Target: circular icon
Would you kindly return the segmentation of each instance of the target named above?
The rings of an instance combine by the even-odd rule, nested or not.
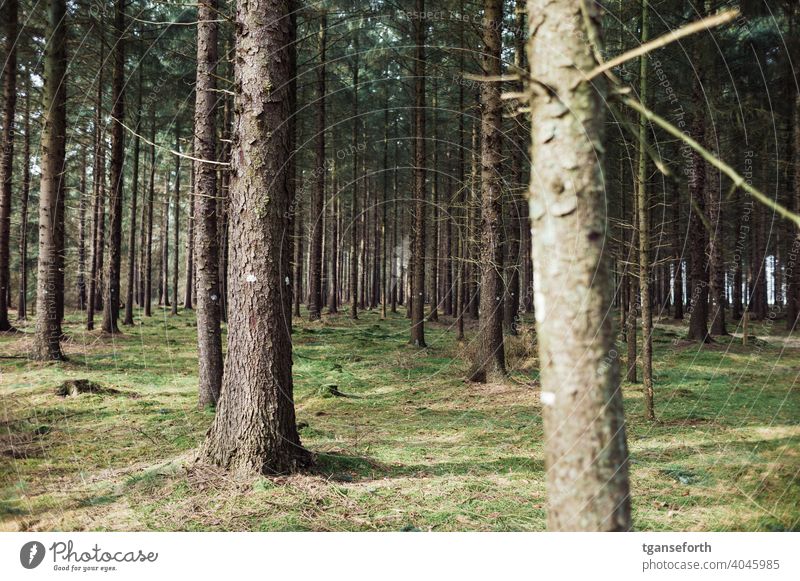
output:
[[[45,548],[43,544],[37,541],[32,541],[24,544],[20,551],[20,561],[23,567],[27,569],[33,569],[40,565],[44,558],[45,554]]]

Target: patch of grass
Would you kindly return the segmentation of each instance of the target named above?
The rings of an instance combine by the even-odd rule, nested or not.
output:
[[[0,336],[0,429],[0,527],[12,530],[490,530],[544,530],[545,524],[543,433],[537,383],[538,372],[532,325],[524,321],[518,337],[507,337],[511,378],[502,384],[473,385],[465,382],[476,331],[473,321],[467,320],[467,342],[455,343],[452,322],[445,317],[425,330],[430,346],[422,351],[408,345],[408,320],[399,312],[380,322],[378,312],[365,311],[358,322],[341,315],[318,322],[294,321],[294,388],[301,439],[317,458],[312,472],[288,477],[232,478],[223,474],[196,472],[191,461],[213,418],[213,410],[197,408],[196,332],[191,312],[173,316],[161,309],[115,338],[84,330],[79,316],[71,315],[66,324],[68,362],[46,365],[27,361],[32,329],[24,326],[21,334]],[[800,396],[793,383],[800,365],[800,349],[787,348],[785,332],[754,323],[751,331],[761,340],[745,347],[737,337],[723,338],[708,347],[684,341],[685,330],[668,320],[657,326],[655,339],[656,423],[645,421],[641,385],[624,383],[635,527],[646,530],[798,530],[800,488]],[[53,391],[64,382],[83,379],[136,397],[108,397],[97,393],[58,398]],[[320,397],[333,385],[347,397]]]

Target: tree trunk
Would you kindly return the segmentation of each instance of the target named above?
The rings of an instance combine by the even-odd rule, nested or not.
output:
[[[175,155],[175,162],[174,200],[173,217],[173,247],[174,249],[172,257],[172,298],[171,315],[178,315],[179,257],[180,209],[181,166],[180,156]],[[176,122],[175,129],[176,151],[180,152],[180,127]]]
[[[161,256],[159,282],[159,305],[166,307],[170,306],[169,295],[169,241],[170,187],[169,179],[170,175],[169,169],[165,174],[163,193],[163,201],[161,219],[161,237],[160,241],[161,247],[160,252]]]
[[[503,280],[502,202],[501,179],[502,166],[501,151],[502,142],[500,82],[482,82],[481,87],[481,242],[480,256],[481,279],[478,351],[475,364],[470,375],[471,381],[484,382],[499,379],[506,375],[503,333]],[[498,77],[501,73],[501,37],[503,17],[502,0],[485,0],[484,6],[483,51],[483,74],[489,77]]]
[[[353,53],[352,76],[353,83],[352,124],[352,192],[350,222],[349,277],[349,292],[351,300],[350,309],[350,318],[354,320],[358,319],[358,229],[357,225],[358,215],[358,164],[359,158],[358,154],[359,118],[359,85],[359,53],[358,36],[354,38],[355,49]]]
[[[196,180],[196,171],[195,164],[192,160],[190,168],[190,179],[188,228],[188,232],[186,248],[186,261],[185,274],[186,278],[184,288],[184,299],[183,303],[184,309],[193,309],[194,279],[195,270],[194,267],[194,242],[195,220],[195,208],[196,198],[195,194]],[[193,157],[196,157],[193,150]]]
[[[511,156],[511,202],[509,210],[511,216],[508,240],[508,262],[506,270],[507,283],[504,305],[504,325],[509,335],[517,335],[520,303],[520,272],[523,268],[524,259],[522,249],[525,239],[524,230],[529,229],[524,218],[523,208],[525,204],[521,197],[522,174],[524,134],[522,130],[522,120],[515,119],[515,132],[519,140],[511,145],[513,149]],[[523,0],[516,0],[515,38],[514,53],[514,71],[520,75],[525,75],[524,46],[524,31],[525,13]],[[518,84],[517,89],[522,91],[522,86]]]
[[[641,363],[646,415],[649,421],[655,420],[652,368],[652,337],[653,329],[650,280],[651,282],[650,251],[649,205],[647,187],[647,153],[645,148],[648,141],[648,123],[645,115],[641,112],[638,123],[638,145],[637,178],[636,182],[639,250],[639,290],[641,305],[642,343]],[[640,57],[640,79],[639,98],[646,108],[649,101],[647,67],[647,54]],[[645,44],[649,39],[649,19],[648,0],[641,0],[641,44]]]
[[[59,239],[57,233],[63,223],[64,215],[58,208],[58,198],[64,191],[66,136],[66,80],[67,68],[66,45],[66,0],[50,0],[48,7],[47,42],[45,50],[41,150],[41,176],[39,202],[39,248],[37,290],[36,329],[31,357],[38,360],[59,360],[64,359],[60,344],[62,333],[56,293],[59,273],[63,268],[63,248],[58,247]]]
[[[703,342],[710,341],[707,325],[708,315],[707,305],[708,287],[706,280],[707,274],[706,248],[707,244],[705,228],[701,216],[705,215],[705,161],[700,154],[692,150],[688,180],[690,203],[689,219],[690,269],[690,317],[688,339]],[[691,137],[702,145],[705,141],[705,116],[703,91],[700,79],[695,79],[693,90],[694,117],[691,129]]]
[[[5,8],[5,26],[6,40],[5,63],[3,69],[3,120],[0,159],[0,331],[9,331],[14,329],[8,318],[10,287],[10,228],[15,129],[17,64],[18,26],[18,0],[7,0]]]
[[[18,308],[18,319],[27,321],[28,273],[28,227],[30,180],[31,148],[30,105],[31,79],[31,72],[28,68],[25,79],[25,101],[24,124],[25,138],[23,148],[23,165],[20,219],[20,239],[19,244],[20,260],[20,274]]]
[[[706,203],[710,225],[709,242],[710,290],[711,305],[710,303],[711,334],[721,336],[727,335],[725,316],[725,277],[722,249],[724,237],[724,225],[722,209],[722,196],[721,177],[719,171],[715,168],[709,168],[708,181],[706,192]],[[712,153],[716,153],[712,148]],[[781,286],[776,286],[777,290]]]
[[[101,295],[100,274],[103,268],[105,210],[105,132],[102,109],[104,85],[103,64],[105,60],[105,48],[103,18],[101,13],[99,26],[100,56],[100,67],[98,73],[98,81],[94,123],[95,140],[93,162],[93,195],[94,199],[93,212],[92,255],[87,306],[87,330],[94,330],[94,311],[102,304]]]
[[[532,157],[536,162],[536,171],[531,171],[530,210],[534,232],[534,270],[539,273],[536,310],[545,436],[545,458],[548,494],[548,529],[560,531],[625,531],[631,528],[626,436],[610,312],[612,299],[608,246],[602,170],[605,88],[602,76],[586,83],[585,78],[597,64],[586,39],[590,38],[582,12],[593,26],[600,26],[600,6],[578,0],[528,0],[530,41],[528,51],[531,74],[548,92],[535,85],[532,106]]]
[[[84,311],[86,303],[86,281],[85,277],[86,267],[86,224],[87,202],[87,159],[86,148],[82,147],[80,155],[80,162],[81,170],[79,186],[79,220],[78,243],[78,270],[76,286],[79,310]]]
[[[155,136],[156,130],[154,109],[151,109],[151,127],[150,170],[148,185],[146,234],[144,284],[145,289],[144,298],[144,315],[148,317],[152,315],[152,270],[153,220],[155,197],[155,173],[156,169],[155,152]]]
[[[303,294],[303,277],[304,245],[305,237],[304,228],[302,203],[302,199],[298,196],[295,203],[294,236],[295,234],[295,253],[294,290],[293,294],[294,302],[294,315],[299,318],[301,313],[300,312],[301,298]],[[304,192],[306,188],[302,187],[298,190]]]
[[[118,38],[113,50],[114,62],[112,88],[112,96],[111,165],[110,169],[111,187],[110,210],[109,222],[110,226],[106,280],[102,330],[107,333],[119,333],[118,323],[120,300],[121,254],[123,199],[124,159],[124,88],[125,41],[124,0],[116,0],[114,25]]]
[[[222,353],[219,270],[219,253],[217,225],[217,169],[214,164],[197,161],[195,168],[195,180],[196,194],[195,201],[196,235],[195,239],[198,348],[199,407],[216,405],[221,392],[223,373],[223,357]],[[216,65],[218,61],[218,25],[215,21],[219,0],[210,0],[198,5],[197,75],[194,126],[194,152],[197,159],[214,161],[216,153]]]
[[[132,173],[130,226],[128,248],[127,294],[125,304],[125,312],[123,325],[134,325],[133,310],[135,287],[135,274],[137,266],[135,258],[136,254],[137,213],[139,178],[140,143],[142,95],[143,68],[140,63],[139,68],[135,127],[133,168]]]
[[[309,282],[310,286],[308,305],[310,321],[320,319],[323,301],[322,280],[323,224],[323,215],[325,208],[325,187],[326,171],[325,148],[325,132],[326,128],[325,109],[326,86],[325,81],[325,58],[327,19],[323,13],[320,17],[318,37],[318,47],[320,58],[320,64],[317,68],[317,86],[315,151],[316,157],[314,170],[315,188],[312,196],[310,212],[311,225]]]
[[[673,277],[673,311],[675,320],[683,320],[684,314],[683,279],[683,272],[682,255],[684,247],[682,243],[683,238],[682,236],[680,214],[680,191],[676,190],[673,195],[672,212],[673,210],[673,249],[674,257],[673,266],[674,270]]]
[[[413,193],[415,201],[413,240],[411,263],[412,274],[411,283],[411,343],[419,347],[426,347],[424,331],[425,270],[426,186],[426,167],[425,86],[426,64],[425,60],[426,20],[417,17],[414,21],[415,47],[414,72],[414,99],[413,122],[413,154],[414,176]],[[416,0],[416,14],[424,14],[425,0]]]
[[[289,27],[275,24],[290,21],[287,0],[240,0],[237,5],[235,91],[237,96],[231,161],[233,174],[230,193],[231,231],[230,325],[223,388],[214,422],[200,451],[201,460],[234,472],[286,473],[296,471],[310,463],[310,455],[302,448],[296,426],[293,398],[290,311],[283,297],[284,278],[289,276],[288,240],[285,236],[290,203],[288,182],[285,178],[290,142],[289,132],[290,100],[286,92],[292,72],[288,53],[291,34]]]

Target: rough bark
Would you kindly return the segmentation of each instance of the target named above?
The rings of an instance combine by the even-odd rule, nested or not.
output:
[[[481,278],[478,350],[475,363],[470,375],[472,381],[484,382],[502,378],[506,373],[503,334],[503,240],[501,175],[502,169],[501,149],[502,143],[500,82],[482,82],[481,87],[481,223],[480,256]],[[497,77],[501,72],[501,62],[502,0],[485,0],[484,7],[483,42],[484,46],[482,58],[484,76]]]
[[[28,228],[30,181],[31,148],[30,103],[31,84],[30,79],[30,70],[26,70],[25,83],[25,100],[24,123],[25,138],[23,146],[23,167],[20,212],[19,265],[20,269],[19,280],[18,316],[19,320],[27,320],[28,274]]]
[[[120,300],[121,254],[123,199],[124,155],[124,82],[125,47],[124,0],[117,0],[115,7],[114,24],[115,31],[118,36],[113,52],[112,107],[111,150],[110,179],[111,179],[108,254],[106,274],[102,330],[107,333],[119,333],[118,323]]]
[[[638,259],[639,267],[639,292],[641,304],[642,343],[641,362],[646,416],[650,420],[655,420],[652,366],[652,340],[653,324],[652,320],[650,251],[649,202],[647,187],[647,154],[645,147],[648,141],[648,124],[645,116],[640,114],[638,122],[638,151],[636,188],[637,198]],[[647,56],[641,56],[640,61],[640,77],[639,98],[647,108],[649,100]],[[649,13],[647,0],[642,0],[641,5],[642,12],[641,23],[641,44],[647,43],[649,37]]]
[[[0,331],[9,331],[13,329],[8,316],[10,289],[10,228],[15,129],[15,116],[17,96],[16,89],[17,73],[18,19],[18,0],[6,0],[5,5],[5,32],[6,36],[5,61],[3,68],[3,116],[2,135],[0,139],[0,218]]]
[[[173,209],[173,243],[172,266],[172,290],[171,294],[172,298],[171,315],[178,315],[179,259],[179,254],[180,214],[181,160],[181,156],[175,156],[174,206]],[[175,129],[175,150],[180,152],[180,127],[176,122]]]
[[[534,232],[534,270],[541,275],[535,297],[542,388],[548,497],[548,529],[563,531],[625,531],[631,528],[628,474],[628,456],[617,363],[613,344],[612,319],[608,317],[612,296],[606,235],[608,226],[603,197],[603,146],[605,83],[601,77],[586,83],[586,76],[597,64],[590,46],[580,0],[528,0],[530,42],[527,52],[532,74],[548,91],[533,86],[532,111],[532,158],[536,160],[536,171],[531,171],[530,210]],[[599,29],[599,5],[586,3],[587,20]]]
[[[413,148],[413,166],[414,224],[411,263],[412,272],[410,300],[411,304],[411,343],[419,347],[425,347],[424,324],[425,276],[426,198],[426,169],[425,86],[426,64],[425,58],[426,22],[423,18],[416,18],[414,22],[414,33],[415,37],[413,134],[412,138]],[[425,0],[416,0],[416,14],[423,14],[425,9]]]
[[[48,40],[45,50],[41,150],[41,174],[39,204],[39,248],[37,290],[36,328],[32,352],[32,358],[40,360],[59,360],[64,359],[60,343],[62,331],[56,294],[59,274],[63,269],[63,249],[58,246],[60,241],[57,233],[65,216],[58,210],[58,200],[63,191],[66,142],[66,69],[67,65],[66,46],[66,0],[50,0],[48,7],[47,36]]]
[[[98,74],[97,94],[95,106],[94,128],[95,138],[93,157],[93,196],[94,200],[93,209],[92,254],[89,284],[89,293],[87,303],[87,330],[94,330],[94,312],[102,303],[101,296],[100,274],[103,268],[105,209],[105,130],[103,120],[103,111],[104,71],[102,65],[105,59],[105,47],[102,13],[99,24],[100,58],[101,65]]]
[[[195,207],[196,235],[195,239],[198,348],[199,407],[216,405],[221,392],[223,371],[221,328],[219,269],[219,254],[217,224],[217,169],[213,164],[197,161],[195,167]],[[216,154],[216,94],[216,80],[215,71],[218,60],[218,25],[215,21],[219,0],[209,0],[198,5],[197,76],[195,98],[194,139],[195,156],[199,159],[213,161]]]
[[[196,200],[195,192],[196,178],[196,170],[194,162],[191,162],[190,171],[190,185],[188,206],[189,206],[187,243],[186,246],[186,257],[184,294],[183,309],[193,309],[194,281],[195,270],[194,261],[195,204]]]
[[[689,169],[688,186],[691,206],[689,213],[690,276],[690,315],[688,339],[703,342],[710,341],[707,324],[708,316],[707,301],[708,295],[706,250],[707,242],[705,227],[701,217],[705,212],[705,161],[700,154],[692,150]],[[703,91],[700,79],[694,80],[693,94],[694,116],[690,130],[692,138],[702,145],[705,141],[705,117]]]
[[[155,195],[155,180],[156,162],[154,141],[156,129],[154,109],[151,109],[151,126],[150,169],[148,183],[147,206],[147,218],[145,227],[146,233],[144,278],[144,315],[148,317],[152,315],[152,297],[153,283],[152,279],[153,269],[153,258],[152,254],[153,244],[153,226]]]
[[[136,255],[137,215],[139,179],[140,151],[140,141],[142,98],[143,67],[139,64],[137,103],[134,126],[135,128],[132,175],[131,192],[131,202],[130,225],[128,247],[127,291],[125,305],[124,325],[133,325],[133,311],[135,287],[135,273],[138,266],[135,259]]]
[[[327,20],[324,14],[320,18],[318,37],[318,47],[320,58],[320,64],[317,68],[317,85],[315,150],[316,160],[313,174],[315,181],[310,210],[311,231],[309,280],[310,288],[308,304],[309,314],[309,320],[317,320],[321,318],[323,299],[322,282],[323,222],[323,215],[325,207],[325,180],[326,176],[325,145],[326,122],[325,117],[325,99],[326,95],[325,76],[325,53]]]
[[[352,134],[351,138],[352,148],[352,191],[350,221],[349,275],[350,313],[350,318],[354,320],[358,319],[358,230],[357,225],[358,215],[358,164],[359,158],[358,151],[359,121],[359,77],[358,38],[356,35],[355,42],[354,61],[352,65],[353,94],[352,113]]]
[[[201,460],[235,472],[288,473],[309,465],[310,455],[302,448],[296,426],[292,382],[291,313],[282,295],[290,273],[286,230],[291,195],[285,177],[290,145],[289,129],[290,99],[287,93],[292,70],[288,52],[291,34],[287,0],[240,0],[237,4],[235,91],[236,97],[231,168],[233,173],[230,195],[230,264],[231,270],[228,348],[222,392],[214,422],[200,451]]]

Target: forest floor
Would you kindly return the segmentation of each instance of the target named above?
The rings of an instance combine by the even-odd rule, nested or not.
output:
[[[19,334],[0,336],[0,530],[541,530],[545,528],[542,419],[531,330],[507,341],[512,376],[502,384],[476,385],[463,382],[472,347],[456,343],[450,318],[427,325],[428,349],[421,351],[407,345],[408,322],[400,312],[381,322],[377,311],[364,312],[355,324],[344,315],[295,324],[295,393],[302,443],[318,456],[313,473],[284,477],[236,479],[193,465],[193,455],[212,419],[212,411],[196,409],[196,345],[193,314],[157,315],[116,338],[84,330],[77,315],[71,315],[66,326],[68,362],[46,365],[27,361],[33,323]],[[659,324],[655,336],[656,424],[644,419],[641,384],[623,384],[631,460],[631,480],[635,528],[642,530],[800,530],[800,513],[800,348],[776,325],[753,324],[752,332],[760,338],[745,347],[734,337],[703,346],[681,340],[684,330],[669,320]],[[67,379],[88,379],[112,391],[61,398],[55,389]],[[325,386],[335,385],[347,397],[332,397]]]

